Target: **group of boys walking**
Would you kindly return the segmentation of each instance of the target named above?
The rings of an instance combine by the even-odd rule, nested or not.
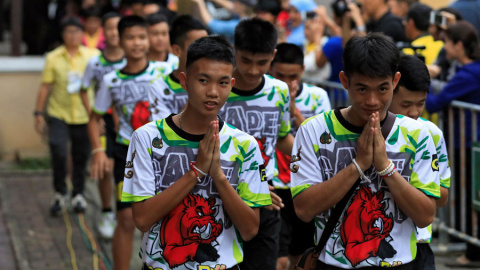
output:
[[[135,227],[143,233],[140,251],[144,269],[292,269],[304,250],[318,242],[335,205],[355,186],[353,193],[319,257],[318,269],[337,269],[395,267],[399,269],[425,269],[434,259],[428,246],[417,249],[417,239],[429,241],[432,230],[424,229],[420,238],[420,229],[432,223],[437,199],[448,197],[449,171],[442,132],[425,120],[416,120],[420,114],[410,113],[410,109],[422,110],[429,87],[428,71],[418,59],[400,56],[393,42],[381,34],[354,37],[346,45],[344,55],[345,70],[340,73],[340,80],[349,94],[351,106],[332,110],[325,90],[299,82],[304,69],[302,51],[293,44],[277,44],[277,33],[273,24],[259,19],[242,20],[235,29],[234,46],[219,36],[209,36],[201,23],[189,16],[180,16],[171,24],[170,41],[179,63],[148,60],[150,27],[156,24],[137,16],[118,17],[111,14],[103,19],[106,30],[109,23],[118,24],[118,42],[107,43],[107,49],[89,62],[82,89],[87,90],[94,77],[99,87],[91,110],[85,90],[82,96],[87,111],[91,111],[88,129],[92,150],[91,178],[100,179],[103,210],[112,221],[108,182],[113,173],[116,186],[116,226],[112,244],[115,269],[129,269]],[[406,75],[419,78],[421,83],[411,86],[409,78],[403,78],[402,63]],[[100,136],[107,133],[106,146],[102,146]],[[388,112],[389,107],[398,109],[398,115]],[[167,53],[165,60],[174,58]]]

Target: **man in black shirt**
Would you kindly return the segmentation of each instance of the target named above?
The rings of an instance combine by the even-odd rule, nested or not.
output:
[[[361,0],[362,6],[362,11],[366,14],[369,19],[366,26],[367,28],[367,32],[382,32],[386,35],[390,37],[396,42],[402,41],[406,41],[404,27],[400,18],[395,16],[389,11],[387,2],[389,0]]]

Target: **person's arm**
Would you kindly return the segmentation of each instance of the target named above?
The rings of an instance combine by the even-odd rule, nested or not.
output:
[[[280,137],[277,140],[276,148],[277,147],[283,154],[287,155],[291,155],[294,142],[294,137],[290,134],[286,135],[288,136]]]
[[[91,109],[88,97],[88,92],[82,89],[80,92],[80,96],[83,104],[89,116],[91,113]]]
[[[35,112],[43,112],[45,107],[45,104],[51,89],[51,83],[42,83],[39,88],[35,107]],[[39,114],[35,114],[35,129],[38,134],[43,135],[45,134],[45,125],[46,125],[45,121],[44,114],[38,113]]]
[[[421,177],[435,179],[438,181],[438,173],[432,170],[432,161],[430,157],[426,161],[416,155],[414,169],[410,181],[406,181],[398,171],[395,171],[393,175],[385,177],[384,182],[386,183],[395,203],[401,211],[411,218],[417,227],[423,228],[429,225],[433,222],[435,211],[435,198],[429,196],[417,188],[422,185],[430,186],[430,184],[424,184],[420,178]],[[385,140],[381,133],[379,116],[377,111],[374,134],[374,149],[373,162],[375,167],[380,171],[388,167],[390,162],[387,156],[386,149]],[[430,133],[425,126],[424,130],[420,131],[419,139],[422,140],[424,151],[415,153],[418,155],[424,154],[428,152],[432,153],[436,153],[433,141],[430,137]],[[437,191],[429,190],[433,193],[438,193],[431,195],[439,197],[439,189]],[[435,183],[431,183],[431,187],[438,187]],[[419,145],[416,150],[420,150],[422,145]],[[429,169],[432,173],[426,173]]]
[[[94,79],[94,71],[95,59],[99,56],[93,56],[89,61],[86,68],[83,76],[81,89],[80,94],[81,99],[83,104],[86,109],[89,116],[91,112],[91,108],[90,103],[88,99],[88,90],[92,85],[92,83]],[[96,82],[99,83],[101,82]]]
[[[325,26],[329,28],[332,36],[337,36],[341,35],[341,30],[339,26],[329,17],[326,9],[325,6],[318,6],[316,10],[315,11],[320,19],[322,20]],[[323,32],[322,30],[322,34],[323,36]]]
[[[313,147],[317,142],[310,137],[315,135],[314,129],[307,129],[307,126],[310,122],[306,124],[302,125],[296,135],[291,164],[292,192],[293,200],[296,214],[303,222],[308,222],[321,213],[325,212],[335,205],[344,197],[360,176],[360,174],[355,165],[351,163],[328,180],[316,183],[323,175],[315,153]],[[373,120],[370,119],[358,140],[356,161],[363,172],[371,166],[373,158]],[[310,136],[310,132],[314,133]]]
[[[206,0],[192,0],[192,1],[197,7],[200,18],[203,24],[208,25],[213,19],[206,6],[205,1]]]
[[[441,195],[440,199],[436,201],[437,207],[442,207],[446,205],[448,201],[448,196],[450,185],[451,171],[449,165],[447,146],[445,142],[445,138],[441,132],[441,136],[439,139],[437,149],[439,149],[437,152],[438,160],[439,174],[441,189]]]
[[[439,208],[440,208],[446,205],[448,201],[449,191],[448,189],[442,186],[440,188],[441,196],[440,194],[440,199],[436,200],[436,207]]]
[[[211,1],[222,7],[231,12],[234,10],[234,5],[233,1],[223,0],[213,0]]]
[[[425,105],[426,110],[430,113],[438,112],[447,106],[450,102],[470,93],[478,88],[475,82],[474,84],[475,79],[464,72],[460,70],[445,86],[439,94],[428,93],[427,98]]]

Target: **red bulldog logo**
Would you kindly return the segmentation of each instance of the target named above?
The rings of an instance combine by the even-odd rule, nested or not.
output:
[[[141,101],[137,102],[133,112],[131,116],[131,123],[133,130],[135,130],[149,122],[150,111],[149,110],[149,103],[146,101]]]
[[[206,199],[199,195],[189,194],[185,198],[172,212],[163,219],[160,232],[163,251],[163,256],[171,269],[190,261],[195,261],[199,263],[207,261],[215,261],[219,258],[218,251],[211,244],[221,233],[223,229],[222,224],[216,221],[215,217],[218,213],[218,206],[215,206],[215,198]]]
[[[391,258],[396,254],[396,250],[384,239],[389,236],[393,228],[393,221],[391,217],[387,216],[385,212],[386,204],[384,201],[384,194],[383,190],[373,193],[371,189],[362,185],[354,196],[352,202],[348,208],[343,220],[341,227],[341,238],[344,245],[346,257],[354,267],[363,261],[371,257],[380,257],[382,260],[386,258]]]

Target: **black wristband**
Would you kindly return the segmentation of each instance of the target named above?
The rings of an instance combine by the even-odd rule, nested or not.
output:
[[[41,116],[39,115],[43,116],[44,114],[44,112],[40,111],[34,111],[33,115],[34,113],[34,116]]]

